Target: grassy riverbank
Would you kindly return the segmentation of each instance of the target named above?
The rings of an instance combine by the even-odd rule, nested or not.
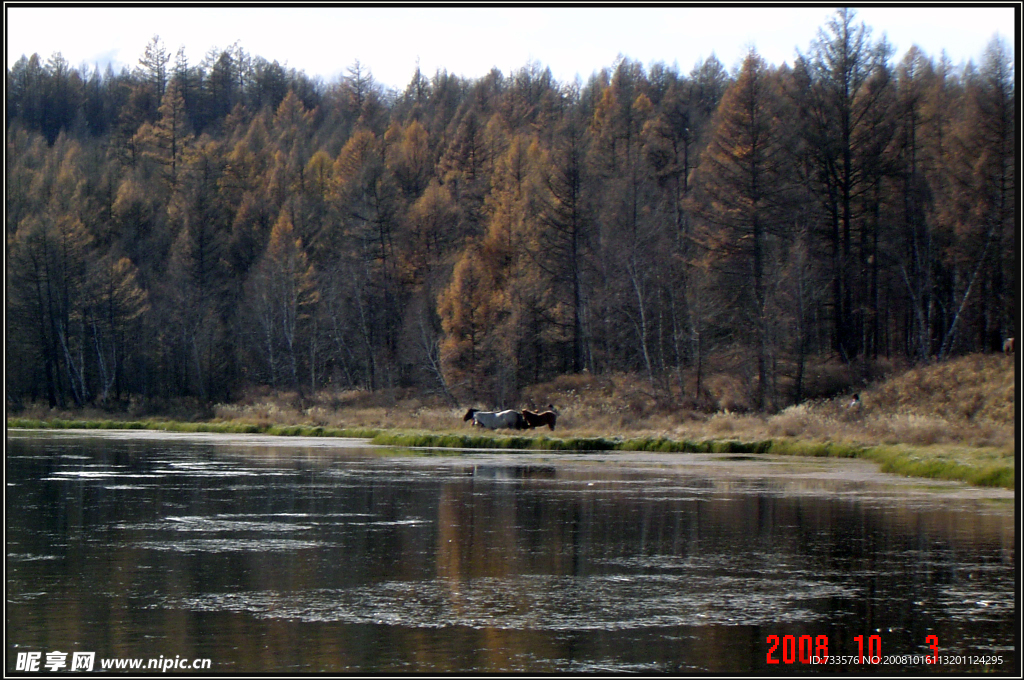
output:
[[[864,458],[877,462],[883,472],[919,477],[963,481],[971,484],[1014,488],[1016,455],[1015,359],[996,355],[973,355],[948,362],[903,370],[858,388],[860,405],[849,409],[850,394],[807,401],[772,414],[742,413],[722,408],[710,413],[690,408],[676,393],[660,392],[636,375],[568,376],[524,389],[521,408],[554,403],[560,414],[555,433],[544,429],[523,433],[485,432],[464,424],[465,406],[453,407],[436,398],[400,390],[373,392],[326,392],[300,398],[296,394],[255,392],[232,404],[221,404],[194,411],[139,404],[120,414],[91,409],[72,412],[33,406],[8,414],[7,427],[34,428],[121,429],[365,438],[383,446],[436,448],[580,451],[626,451],[740,453]],[[727,386],[716,396],[720,405],[728,401]]]
[[[150,430],[189,433],[205,432],[233,434],[260,434],[281,436],[372,438],[381,432],[377,429],[357,428],[339,428],[305,425],[259,423],[241,422],[191,422],[160,420],[130,421],[112,420],[62,419],[42,420],[27,418],[7,418],[8,428],[33,429],[141,430]]]
[[[863,446],[839,442],[812,442],[784,438],[747,441],[733,439],[681,440],[659,437],[618,438],[596,437],[558,437],[543,435],[519,435],[418,432],[356,428],[335,428],[305,425],[262,425],[251,423],[209,422],[83,420],[57,420],[45,421],[10,417],[6,424],[11,428],[50,429],[156,430],[160,431],[259,434],[280,436],[333,437],[368,438],[373,444],[415,448],[557,451],[639,451],[673,453],[720,453],[763,454],[870,459],[880,464],[881,471],[908,476],[959,481],[981,486],[1015,488],[1015,472],[1013,460],[997,449],[969,449],[960,447]]]
[[[1015,471],[1012,458],[1007,463],[1005,454],[997,450],[972,450],[953,447],[917,448],[898,446],[863,446],[833,442],[805,442],[785,439],[748,441],[734,440],[703,440],[695,441],[654,438],[615,439],[578,437],[574,438],[417,433],[400,433],[382,432],[372,439],[375,444],[414,447],[554,450],[559,451],[640,451],[674,453],[722,453],[765,454],[869,459],[879,463],[881,471],[908,476],[966,482],[974,485],[1015,488]]]

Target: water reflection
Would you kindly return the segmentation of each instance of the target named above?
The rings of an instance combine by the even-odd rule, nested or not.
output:
[[[7,439],[8,670],[18,651],[96,651],[98,656],[211,657],[214,672],[293,671],[576,671],[772,673],[801,670],[800,665],[767,666],[767,635],[827,635],[831,654],[855,654],[855,636],[880,635],[884,654],[925,654],[925,636],[938,635],[943,654],[1002,655],[1004,673],[1018,669],[1013,502],[960,497],[819,474],[835,461],[733,460],[728,468],[642,464],[629,457],[531,455],[428,458],[383,456],[371,448],[336,449],[327,441],[245,443],[211,437],[29,435],[12,431]],[[776,465],[786,474],[736,473],[742,466]],[[983,670],[980,666],[960,665],[939,670]],[[889,675],[892,665],[871,669]]]

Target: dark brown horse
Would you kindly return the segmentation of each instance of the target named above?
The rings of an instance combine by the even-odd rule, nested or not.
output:
[[[526,422],[526,426],[530,429],[546,425],[553,431],[555,428],[557,413],[553,410],[549,410],[542,412],[535,412],[524,409],[521,414]]]

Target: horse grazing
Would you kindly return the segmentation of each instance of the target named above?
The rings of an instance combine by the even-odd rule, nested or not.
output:
[[[522,414],[514,410],[506,410],[498,412],[488,412],[470,408],[465,415],[463,420],[468,421],[472,420],[472,425],[494,429],[504,428],[515,429],[525,429],[526,424]]]
[[[1003,345],[1003,351],[1005,355],[1009,356],[1015,354],[1015,338],[1011,337],[1011,338],[1006,339]]]
[[[524,409],[522,415],[529,429],[546,425],[553,431],[555,428],[557,414],[554,410],[550,410],[542,412],[535,412]]]

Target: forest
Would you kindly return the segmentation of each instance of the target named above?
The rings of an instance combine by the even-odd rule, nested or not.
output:
[[[811,397],[806,368],[814,361],[853,362],[895,357],[916,364],[997,349],[1017,331],[1017,116],[1013,48],[994,38],[978,61],[956,65],[911,47],[901,58],[850,10],[840,9],[788,65],[770,66],[752,49],[732,73],[712,55],[689,72],[621,57],[583,82],[561,83],[539,62],[475,79],[416,70],[404,90],[383,87],[358,60],[329,84],[244,51],[239,44],[211,51],[196,64],[153,37],[133,70],[74,68],[60,55],[21,57],[6,72],[6,362],[8,407],[37,402],[62,407],[183,399],[204,403],[232,402],[253,388],[315,394],[324,391],[410,389],[458,403],[512,405],[524,387],[567,374],[632,372],[669,399],[715,408],[707,376],[720,369],[742,376],[749,410],[772,412]]]

